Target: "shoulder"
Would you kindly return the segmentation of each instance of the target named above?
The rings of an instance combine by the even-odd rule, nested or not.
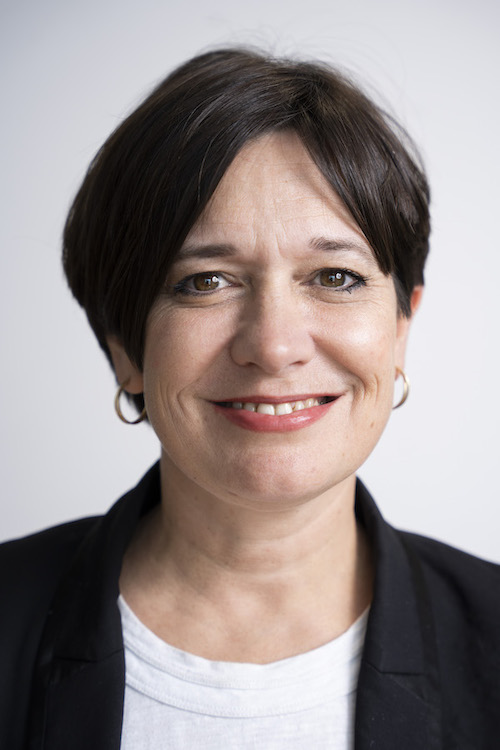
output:
[[[85,518],[56,526],[26,537],[0,544],[0,601],[8,606],[8,617],[0,617],[0,636],[5,628],[15,627],[16,622],[33,616],[42,618],[49,608],[55,593],[64,577],[66,587],[81,586],[92,574],[94,584],[101,579],[106,565],[114,574],[121,566],[121,554],[138,521],[139,516],[159,501],[159,464],[155,464],[140,481],[138,485],[120,498],[105,515]],[[68,574],[77,559],[80,564],[78,576]]]
[[[494,620],[497,624],[497,638],[500,634],[498,624],[500,617],[500,565],[474,556],[435,539],[395,528],[384,519],[370,494],[359,478],[356,489],[356,513],[359,520],[366,529],[375,551],[377,568],[382,564],[384,575],[393,582],[399,572],[405,586],[411,585],[427,596],[440,612],[444,607],[456,613],[467,613],[467,619],[480,620]],[[405,562],[409,563],[414,582],[404,578],[401,568]]]
[[[10,630],[13,635],[21,622],[26,622],[38,615],[42,620],[62,576],[70,564],[80,544],[91,528],[96,524],[97,518],[87,518],[54,527],[22,538],[6,542],[0,545],[0,601],[2,601],[4,614],[1,619],[0,631]]]
[[[433,539],[406,532],[397,532],[407,550],[408,556],[418,562],[414,566],[420,573],[425,584],[425,590],[434,613],[437,631],[443,641],[465,644],[475,652],[478,646],[492,649],[491,655],[500,660],[500,565],[477,557]]]
[[[409,553],[417,558],[431,592],[444,596],[449,605],[452,601],[458,606],[469,608],[478,616],[489,611],[500,618],[500,565],[475,556],[436,540],[409,532],[397,531]]]
[[[0,562],[2,563],[14,560],[18,562],[27,556],[44,552],[44,557],[48,560],[59,557],[77,541],[83,537],[91,527],[101,516],[79,519],[44,529],[35,533],[0,543]]]
[[[60,572],[61,565],[68,561],[74,554],[77,546],[100,517],[79,519],[78,520],[55,526],[27,536],[9,541],[0,544],[0,593],[11,590],[14,595],[20,582],[31,588],[31,580],[38,586],[48,582]]]

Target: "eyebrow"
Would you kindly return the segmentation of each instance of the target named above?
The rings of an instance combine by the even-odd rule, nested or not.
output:
[[[351,251],[356,252],[368,259],[373,259],[373,253],[369,246],[361,242],[354,242],[347,240],[337,240],[325,237],[319,237],[311,239],[308,246],[312,249],[327,252],[338,252]]]
[[[207,258],[226,257],[236,254],[236,249],[233,245],[227,244],[187,245],[181,247],[175,259],[176,260],[182,260],[190,258],[196,258],[203,259]]]
[[[205,259],[225,257],[230,257],[237,254],[237,250],[233,244],[214,243],[205,245],[187,244],[182,246],[175,260],[184,260],[193,258],[198,259]],[[349,251],[356,252],[368,259],[373,260],[373,254],[368,245],[347,240],[337,240],[325,237],[316,237],[309,241],[308,246],[310,249],[328,253]]]

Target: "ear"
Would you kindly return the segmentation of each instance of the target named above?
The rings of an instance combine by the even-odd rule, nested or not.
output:
[[[404,370],[405,357],[407,342],[411,324],[414,316],[420,305],[423,294],[424,285],[419,285],[413,289],[410,300],[411,313],[410,317],[399,315],[397,323],[395,357],[395,364]]]
[[[124,390],[132,394],[138,394],[143,392],[143,377],[142,373],[130,359],[121,342],[115,335],[106,336],[106,341],[110,351],[112,360],[118,383],[124,386]]]

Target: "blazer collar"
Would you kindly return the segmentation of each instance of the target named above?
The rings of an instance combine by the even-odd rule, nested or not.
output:
[[[120,750],[124,686],[124,658],[120,616],[117,605],[119,577],[123,555],[140,517],[158,502],[160,497],[159,467],[156,463],[135,488],[118,501],[104,517],[97,522],[76,553],[72,566],[59,588],[44,631],[35,677],[30,749],[63,750],[70,746],[75,750]],[[373,603],[370,611],[358,685],[355,728],[355,750],[423,750],[434,750],[440,747],[439,687],[433,623],[424,579],[418,563],[404,537],[385,522],[363,484],[358,480],[356,491],[356,512],[359,522],[364,525],[373,546],[376,565]]]

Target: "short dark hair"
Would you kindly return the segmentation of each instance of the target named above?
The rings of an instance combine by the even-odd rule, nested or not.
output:
[[[113,133],[94,158],[69,213],[64,230],[63,264],[73,294],[85,309],[91,326],[109,359],[106,335],[113,334],[119,338],[132,361],[142,370],[146,319],[176,254],[237,153],[245,143],[271,131],[292,130],[299,136],[317,166],[348,208],[372,248],[382,272],[394,278],[400,314],[409,316],[412,288],[422,283],[429,236],[429,188],[417,154],[406,133],[347,78],[322,63],[277,59],[249,49],[221,49],[197,56],[171,73]]]

